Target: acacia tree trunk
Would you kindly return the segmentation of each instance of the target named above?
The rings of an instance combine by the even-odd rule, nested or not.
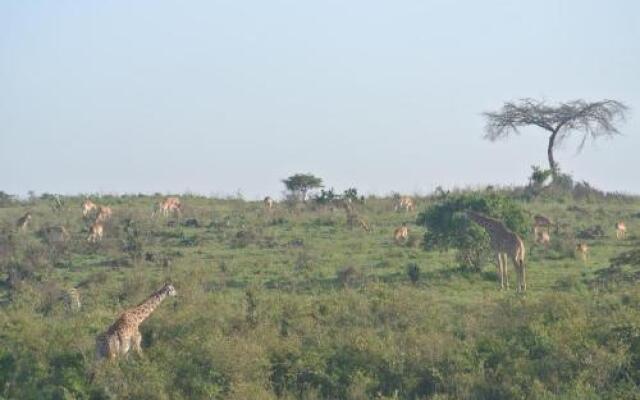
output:
[[[558,166],[554,158],[553,153],[555,142],[558,132],[558,130],[553,131],[549,138],[548,147],[547,151],[548,155],[549,166],[551,171],[553,180],[556,179],[559,171]]]

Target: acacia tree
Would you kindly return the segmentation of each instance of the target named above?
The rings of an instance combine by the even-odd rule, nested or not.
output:
[[[514,133],[519,133],[518,129],[527,126],[537,126],[547,131],[549,135],[547,152],[550,169],[554,180],[557,176],[559,171],[558,164],[554,158],[554,147],[575,132],[583,134],[578,150],[579,152],[589,138],[594,139],[601,137],[612,137],[620,133],[615,125],[618,120],[624,120],[628,107],[619,101],[613,100],[604,100],[596,102],[588,102],[582,99],[551,105],[543,101],[526,98],[515,102],[505,102],[501,110],[494,112],[484,112],[483,115],[487,118],[485,138],[492,141],[505,138]]]
[[[299,196],[302,201],[306,201],[308,191],[317,188],[322,187],[322,179],[311,174],[296,174],[282,181],[285,185],[288,190],[295,194]]]

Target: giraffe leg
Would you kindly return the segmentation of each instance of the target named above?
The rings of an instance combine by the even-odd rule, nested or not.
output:
[[[516,257],[511,258],[515,266],[517,275],[517,292],[522,292],[526,290],[526,280],[524,266],[524,262]]]
[[[124,336],[126,337],[121,337],[120,342],[120,351],[123,356],[128,354],[129,350],[131,346],[131,337],[129,336]]]
[[[142,350],[141,345],[142,336],[140,332],[138,331],[137,331],[132,338],[133,346],[134,350],[139,354],[142,354]]]
[[[497,277],[500,284],[500,288],[502,289],[503,288],[503,284],[502,277],[503,279],[502,270],[502,262],[500,253],[495,254],[497,258],[496,262],[497,261],[496,267]]]
[[[502,254],[503,260],[504,275],[506,283],[506,288],[509,289],[508,269],[508,261],[507,254],[505,253]]]

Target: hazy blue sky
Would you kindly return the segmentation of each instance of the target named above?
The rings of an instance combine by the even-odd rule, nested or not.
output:
[[[207,194],[244,193],[248,198],[281,193],[281,179],[294,172],[313,172],[340,191],[350,185],[366,192],[427,192],[438,186],[524,183],[533,164],[546,165],[546,134],[532,129],[501,144],[482,140],[484,122],[480,112],[499,108],[504,100],[532,97],[556,100],[615,98],[633,108],[619,138],[590,144],[577,156],[574,145],[567,144],[555,156],[565,170],[604,189],[640,193],[640,1],[471,1],[189,1],[6,1],[0,2],[0,191],[22,194],[31,189],[39,193],[192,191]]]

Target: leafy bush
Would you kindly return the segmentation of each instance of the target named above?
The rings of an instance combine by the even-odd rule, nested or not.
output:
[[[347,189],[343,192],[342,197],[343,199],[347,199],[353,202],[359,202],[364,203],[365,199],[365,197],[363,196],[359,196],[357,189],[353,187]]]
[[[363,274],[361,270],[352,266],[347,266],[339,269],[336,273],[338,281],[343,287],[350,287],[362,283],[363,278]]]
[[[436,203],[418,215],[417,224],[427,228],[424,239],[425,250],[447,250],[452,247],[458,250],[457,259],[461,266],[479,270],[488,256],[489,244],[489,238],[481,227],[469,220],[463,212],[470,210],[475,211],[501,220],[512,230],[522,236],[526,235],[528,228],[526,216],[523,209],[513,200],[500,194],[492,192],[469,192],[457,194],[442,194]]]
[[[552,169],[546,169],[536,166],[532,166],[532,173],[529,179],[530,181],[530,185],[536,187],[541,188],[549,178],[552,174]]]
[[[415,263],[408,263],[406,267],[406,272],[409,279],[413,284],[415,284],[419,281],[420,277],[420,266]]]
[[[0,207],[9,207],[15,204],[15,196],[11,195],[8,194],[3,191],[0,191]]]
[[[327,190],[321,189],[319,194],[313,197],[313,200],[317,203],[322,205],[326,205],[339,198],[339,195],[336,194],[333,188],[331,188]]]

